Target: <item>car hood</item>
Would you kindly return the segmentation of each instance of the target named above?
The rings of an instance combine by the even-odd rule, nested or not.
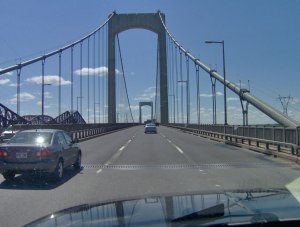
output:
[[[285,221],[297,221],[300,217],[300,204],[294,196],[286,189],[278,190],[271,190],[239,191],[201,194],[196,193],[190,194],[162,195],[111,201],[89,204],[85,204],[65,209],[48,215],[30,223],[25,226],[34,226],[38,225],[47,226],[53,226],[58,223],[64,226],[74,225],[119,226],[127,226],[134,225],[138,226],[147,225],[155,225],[162,226],[166,225],[185,226],[195,225],[238,224],[242,224]]]

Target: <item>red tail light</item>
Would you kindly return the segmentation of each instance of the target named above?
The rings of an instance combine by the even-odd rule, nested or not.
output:
[[[0,157],[8,157],[8,152],[4,150],[0,149]]]
[[[37,152],[36,155],[38,157],[48,157],[52,155],[52,151],[51,151],[47,149],[43,149],[43,150]]]

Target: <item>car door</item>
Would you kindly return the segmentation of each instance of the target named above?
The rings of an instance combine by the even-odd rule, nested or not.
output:
[[[67,142],[63,133],[64,132],[58,132],[57,134],[59,146],[61,147],[61,150],[64,161],[64,166],[69,166],[72,160],[70,159],[71,153],[71,148],[70,144],[67,144]]]
[[[74,164],[76,162],[77,158],[78,150],[76,146],[72,141],[72,138],[65,132],[63,132],[67,144],[70,145],[70,149],[69,153],[70,157],[69,156],[71,164]]]

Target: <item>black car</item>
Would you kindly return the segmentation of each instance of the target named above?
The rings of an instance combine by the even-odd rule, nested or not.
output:
[[[21,174],[27,172],[35,172],[50,173],[58,180],[62,179],[64,168],[73,165],[75,169],[81,169],[81,150],[78,144],[77,145],[78,140],[74,140],[69,136],[67,132],[61,130],[47,129],[39,129],[37,130],[26,130],[18,132],[14,137],[10,139],[8,143],[0,145],[0,171],[6,180],[13,180],[15,174]]]

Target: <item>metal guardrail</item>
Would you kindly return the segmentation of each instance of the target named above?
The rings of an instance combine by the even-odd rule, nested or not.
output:
[[[72,131],[69,132],[71,135],[73,139],[77,139],[80,141],[91,139],[100,135],[102,135],[113,132],[117,130],[119,130],[134,126],[139,125],[137,124],[134,123],[130,124],[123,124],[117,125],[119,124],[103,127],[97,128],[87,129]]]
[[[201,135],[206,137],[213,138],[224,141],[225,143],[234,144],[244,144],[249,146],[253,146],[257,148],[264,148],[267,150],[274,150],[278,152],[280,152],[287,151],[289,155],[290,154],[299,157],[299,147],[298,145],[294,143],[284,142],[272,140],[262,139],[253,137],[243,136],[233,134],[229,134],[222,132],[217,132],[193,128],[182,125],[179,126],[175,124],[176,125],[168,124],[169,125],[164,125],[166,126],[190,132]]]
[[[80,141],[91,139],[98,136],[103,135],[119,130],[139,125],[138,123],[120,123],[116,124],[83,124],[63,125],[59,124],[49,125],[14,125],[12,130],[16,131],[34,129],[60,129],[69,132],[72,138],[75,139],[75,138],[79,140]]]

